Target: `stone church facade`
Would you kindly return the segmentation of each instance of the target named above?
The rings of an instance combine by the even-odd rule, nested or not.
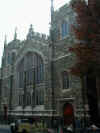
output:
[[[5,104],[8,108],[8,115],[16,117],[20,117],[24,116],[29,117],[37,116],[44,117],[51,117],[53,112],[55,116],[59,117],[63,116],[63,107],[67,102],[73,106],[75,116],[80,116],[82,108],[82,97],[80,79],[70,74],[70,70],[71,66],[75,63],[75,57],[68,50],[76,41],[71,29],[71,24],[75,23],[75,14],[72,10],[68,5],[65,5],[58,10],[54,12],[53,26],[54,32],[53,36],[54,40],[53,42],[54,48],[54,56],[52,60],[52,47],[50,37],[43,34],[38,33],[34,32],[32,25],[30,26],[29,31],[25,40],[21,41],[17,39],[17,33],[15,32],[14,38],[11,42],[7,43],[5,39],[4,46],[4,50],[2,58],[1,77],[1,104],[1,111],[3,111]],[[51,59],[53,62],[53,81],[54,79],[53,85],[54,97],[52,97],[52,78]]]

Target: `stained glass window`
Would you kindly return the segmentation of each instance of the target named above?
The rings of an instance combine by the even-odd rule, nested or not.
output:
[[[65,37],[68,33],[68,23],[67,22],[63,22],[62,25],[61,30],[62,28],[62,37]]]
[[[30,52],[32,53],[27,53],[24,57],[20,62],[17,69],[18,69],[18,74],[19,88],[24,88],[25,83],[27,85],[32,85],[33,83],[38,84],[42,82],[43,82],[44,76],[44,67],[42,57],[35,53]]]

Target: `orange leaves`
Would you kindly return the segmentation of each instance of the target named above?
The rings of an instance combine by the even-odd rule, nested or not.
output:
[[[85,39],[85,35],[84,37],[85,33],[83,32],[78,32],[77,31],[76,36],[78,40],[82,40]]]
[[[90,9],[93,9],[95,6],[97,1],[95,0],[88,0],[88,4]]]
[[[76,66],[76,68],[74,67],[70,69],[70,73],[77,76],[80,76],[81,72],[80,73],[80,68],[79,70]]]
[[[90,48],[86,46],[83,45],[83,44],[79,44],[77,45],[73,48],[72,49],[72,53],[73,51],[76,55],[78,59],[79,60],[83,60],[84,62],[84,63],[89,61],[92,60],[93,56],[94,53],[92,48],[90,46]]]
[[[78,25],[78,27],[75,27],[73,24],[72,28],[77,39],[79,40],[83,40],[87,38],[88,31],[87,30],[87,24],[86,26],[84,25]]]
[[[71,74],[78,76],[85,75],[88,70],[87,67],[88,64],[85,64],[82,62],[75,64],[75,66],[71,68],[70,73],[71,71]]]
[[[77,12],[82,12],[86,11],[86,7],[87,7],[85,3],[85,1],[79,1],[78,3],[77,1],[75,5],[74,3],[73,9]]]
[[[76,38],[79,42],[76,44],[71,48],[69,48],[69,51],[74,53],[75,54],[77,58],[76,63],[71,69],[71,73],[75,75],[79,76],[86,73],[91,66],[94,67],[92,66],[96,67],[96,64],[100,64],[100,29],[100,18],[99,20],[100,14],[100,9],[97,3],[99,3],[100,5],[100,0],[89,0],[88,6],[84,1],[79,0],[74,6],[73,4],[73,8],[77,14],[76,21],[77,21],[77,25],[73,25],[72,28],[74,32]]]
[[[70,47],[69,48],[69,52],[73,52],[74,48]]]
[[[88,38],[91,39],[96,38],[97,35],[93,33],[92,33],[88,35]]]
[[[96,23],[92,23],[91,25],[94,30],[98,30],[98,25]]]

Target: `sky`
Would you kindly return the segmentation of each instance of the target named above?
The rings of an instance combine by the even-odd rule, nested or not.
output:
[[[33,24],[34,31],[37,32],[42,33],[49,34],[50,20],[50,12],[51,0],[0,0],[0,63],[1,65],[1,60],[3,51],[5,35],[7,36],[7,42],[11,42],[9,41],[13,40],[16,27],[17,27],[17,38],[21,40],[25,39],[28,32],[28,31],[30,24]],[[56,10],[60,7],[66,3],[67,3],[71,0],[54,0],[54,9]]]

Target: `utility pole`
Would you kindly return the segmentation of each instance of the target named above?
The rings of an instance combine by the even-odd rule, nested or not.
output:
[[[54,90],[54,30],[53,26],[54,14],[54,8],[53,4],[54,0],[51,0],[51,22],[50,35],[50,39],[51,43],[50,41],[51,45],[50,43],[51,47],[51,82],[52,96],[52,115],[51,124],[53,128],[54,126],[54,112],[55,106],[54,108],[55,104],[54,106],[55,102],[55,100],[54,95],[55,97]]]

